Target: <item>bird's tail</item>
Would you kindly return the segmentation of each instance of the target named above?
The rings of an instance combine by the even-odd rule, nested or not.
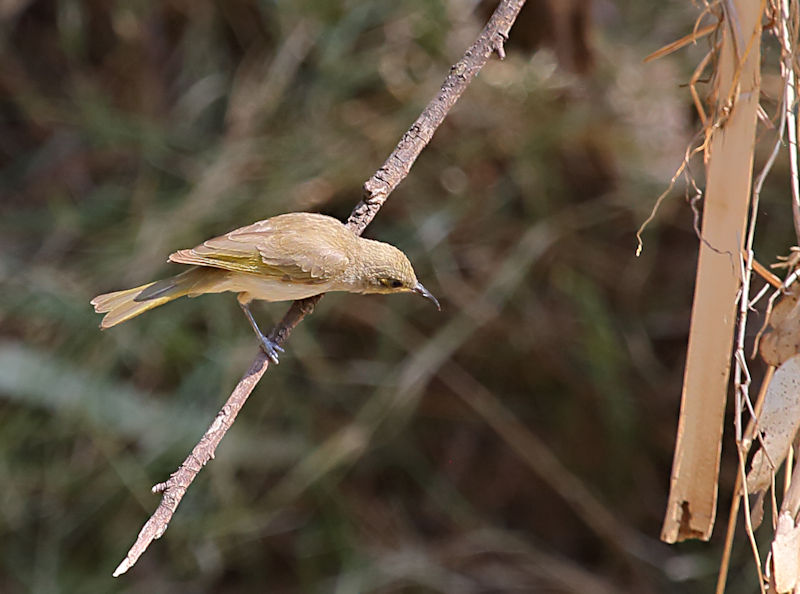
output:
[[[172,277],[125,290],[100,295],[91,300],[96,312],[106,314],[99,325],[102,330],[126,321],[156,307],[186,295],[194,296],[206,292],[210,287],[210,282],[218,277],[219,270],[200,267],[194,267],[184,272]]]

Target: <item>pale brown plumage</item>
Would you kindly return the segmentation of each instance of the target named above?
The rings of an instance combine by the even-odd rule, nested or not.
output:
[[[263,220],[211,239],[192,249],[177,251],[169,256],[169,260],[177,263],[216,267],[231,271],[278,276],[289,282],[319,284],[344,275],[350,262],[357,258],[357,248],[360,238],[351,232],[338,220],[328,216],[310,213],[291,213]]]
[[[91,302],[97,312],[106,314],[101,323],[101,328],[107,328],[132,318],[152,308],[185,295],[193,297],[203,294],[230,291],[237,293],[239,302],[266,352],[276,363],[278,346],[262,335],[249,310],[249,302],[254,299],[277,301],[300,299],[330,291],[345,291],[359,293],[389,293],[414,291],[431,300],[439,307],[438,301],[419,283],[408,259],[400,250],[388,244],[359,237],[335,218],[313,213],[289,213],[254,223],[206,241],[195,248],[177,251],[169,256],[170,261],[194,266],[180,275],[127,290],[97,296]]]

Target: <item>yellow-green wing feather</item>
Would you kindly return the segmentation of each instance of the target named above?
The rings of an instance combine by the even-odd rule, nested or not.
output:
[[[194,248],[173,253],[169,259],[174,262],[219,268],[231,271],[255,274],[291,282],[310,284],[324,283],[342,276],[348,265],[357,238],[339,221],[328,216],[306,213],[291,213],[257,222],[219,237],[213,238]]]
[[[173,262],[217,268],[237,272],[260,274],[271,274],[275,271],[266,270],[258,252],[254,247],[232,242],[225,235],[207,241],[195,248],[177,251],[169,256],[169,260]]]

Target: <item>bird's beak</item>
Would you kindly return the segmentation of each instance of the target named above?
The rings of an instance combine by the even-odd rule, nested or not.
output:
[[[441,307],[439,302],[434,295],[427,290],[420,282],[416,282],[418,283],[412,288],[412,291],[419,294],[425,298],[428,299],[434,303],[439,311],[441,311]]]

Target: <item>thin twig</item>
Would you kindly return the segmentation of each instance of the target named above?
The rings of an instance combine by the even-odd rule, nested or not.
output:
[[[359,236],[384,204],[389,195],[408,174],[412,166],[450,110],[494,52],[501,58],[505,57],[503,45],[525,0],[502,0],[475,41],[456,64],[452,67],[439,92],[405,134],[383,165],[364,185],[362,199],[348,218],[347,226]],[[135,542],[113,574],[116,578],[131,568],[153,540],[162,536],[188,487],[205,464],[214,457],[214,452],[255,386],[269,367],[266,355],[260,351],[247,372],[240,381],[202,438],[176,472],[166,482],[154,486],[153,492],[162,492],[161,503],[141,530]],[[323,295],[319,295],[300,301],[294,302],[284,317],[271,331],[270,338],[280,345],[285,343],[293,330],[314,308]]]
[[[764,583],[764,577],[761,565],[761,561],[757,543],[754,534],[754,530],[752,520],[752,516],[749,499],[746,489],[745,454],[742,447],[740,445],[736,450],[739,458],[739,471],[741,483],[745,491],[741,498],[745,502],[744,511],[744,515],[746,531],[751,547],[751,549],[755,562],[761,594],[766,594]]]
[[[162,499],[159,505],[141,530],[125,558],[115,570],[112,576],[117,577],[131,568],[153,540],[160,538],[167,529],[169,522],[191,483],[206,463],[213,458],[216,448],[241,409],[249,395],[268,367],[269,361],[266,356],[259,355],[238,384],[204,435],[178,469],[165,483],[159,483],[152,488],[153,493],[162,493]]]
[[[725,540],[716,586],[715,594],[724,594],[727,581],[735,532],[741,500],[743,496],[744,483],[743,474],[740,468],[737,473],[734,487]],[[744,438],[739,446],[744,448],[746,458],[756,431],[756,419],[760,414],[765,398],[767,387],[776,367],[769,366],[764,376],[754,409],[755,415],[751,419],[744,433]]]
[[[692,32],[677,40],[666,45],[645,57],[641,62],[648,63],[672,53],[690,44],[696,44],[699,39],[713,32],[717,29],[719,23],[714,23],[698,29],[696,21],[695,29]],[[697,19],[702,18],[702,15]]]

